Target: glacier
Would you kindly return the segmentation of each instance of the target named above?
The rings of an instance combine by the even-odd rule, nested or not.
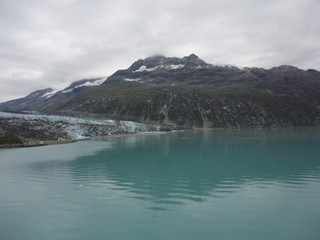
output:
[[[10,132],[21,136],[25,138],[30,138],[44,140],[73,140],[86,139],[99,136],[136,133],[157,132],[161,131],[161,125],[153,124],[147,124],[130,121],[126,121],[106,119],[83,118],[75,117],[51,115],[29,114],[25,114],[4,112],[0,112],[0,128],[7,132]]]

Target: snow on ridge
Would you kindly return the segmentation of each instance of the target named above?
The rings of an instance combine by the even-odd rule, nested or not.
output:
[[[240,69],[238,70],[242,70],[245,68],[243,67],[230,64],[212,64],[212,66],[223,67],[228,67],[229,68],[234,67]]]
[[[138,81],[142,80],[140,79],[142,78],[123,78],[123,80],[131,82]]]
[[[56,90],[53,91],[45,94],[42,96],[40,97],[46,97],[47,99],[51,97],[56,93],[58,92],[65,93],[72,92],[74,89],[82,87],[92,87],[101,85],[106,79],[107,78],[102,78],[91,82],[89,81],[86,82],[80,85],[75,86],[74,88],[63,90],[58,91]]]
[[[164,65],[156,66],[152,68],[148,68],[144,65],[143,65],[138,69],[132,72],[140,72],[149,71],[147,72],[153,71],[160,68],[169,69],[174,69],[172,70],[179,69],[185,67],[185,65],[183,64],[173,64],[169,65]]]
[[[83,84],[76,86],[75,88],[86,86],[90,87],[94,86],[98,86],[102,84],[105,80],[107,78],[103,78],[96,80],[92,82],[88,81]]]
[[[63,93],[67,93],[72,91],[76,88],[71,88],[73,89],[69,89],[60,91],[59,92]]]
[[[171,64],[173,65],[168,65],[164,67],[167,69],[179,69],[184,67],[186,65],[182,64]]]
[[[144,65],[143,64],[140,68],[132,72],[141,72],[148,71],[152,71],[156,70],[159,66],[157,66],[153,68],[148,68]]]
[[[63,93],[71,92],[72,91],[77,88],[84,87],[89,87],[98,86],[102,84],[105,80],[107,78],[102,78],[91,82],[89,81],[86,82],[80,85],[75,86],[74,88],[61,91]]]
[[[59,92],[57,90],[53,90],[51,91],[46,93],[41,96],[42,97],[47,99],[51,97],[56,93]]]

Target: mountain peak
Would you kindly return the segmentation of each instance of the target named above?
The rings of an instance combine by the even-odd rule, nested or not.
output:
[[[198,56],[194,54],[191,54],[185,58],[194,59],[199,59],[199,57]]]
[[[197,55],[193,54],[190,55],[182,58],[174,57],[166,57],[162,55],[156,55],[148,57],[144,59],[140,59],[133,63],[133,64],[126,70],[134,73],[141,72],[146,72],[144,73],[155,71],[155,70],[159,71],[176,70],[183,69],[184,67],[191,68],[198,68],[210,66],[206,62],[200,59]]]
[[[276,71],[279,72],[289,72],[296,71],[300,70],[300,69],[294,66],[288,65],[279,65],[281,66],[271,68],[270,70]]]
[[[147,57],[144,59],[145,61],[152,60],[164,59],[167,58],[163,55],[159,54],[160,55],[154,55]]]

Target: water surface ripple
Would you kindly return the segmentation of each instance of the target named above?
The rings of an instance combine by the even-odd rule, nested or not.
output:
[[[0,239],[8,240],[33,239],[45,240],[62,239],[140,239],[184,239],[261,239],[320,240],[320,132],[318,128],[291,129],[221,130],[181,132],[150,136],[135,136],[33,148],[0,150]]]

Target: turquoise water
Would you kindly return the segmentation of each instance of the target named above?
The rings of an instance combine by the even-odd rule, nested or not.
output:
[[[316,128],[295,129],[265,130],[224,130],[183,132],[149,136],[135,136],[94,141],[85,141],[72,144],[30,148],[0,150],[0,240],[22,240],[93,239],[167,240],[240,239],[320,240],[320,131]]]

